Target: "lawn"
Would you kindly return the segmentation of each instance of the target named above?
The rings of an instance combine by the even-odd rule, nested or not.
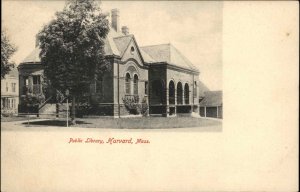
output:
[[[8,122],[23,121],[28,120],[28,118],[28,117],[13,116],[8,116],[10,117],[1,117],[1,122]],[[31,120],[33,119],[37,119],[37,117],[30,117],[29,119]]]
[[[172,117],[168,118],[164,117],[147,117],[125,118],[108,118],[102,117],[100,118],[83,118],[77,119],[77,124],[73,127],[94,128],[124,128],[139,129],[143,129],[150,128],[148,129],[167,128],[175,128],[198,127],[203,127],[216,126],[221,127],[222,123],[223,122],[215,120],[209,119],[189,117]],[[53,119],[51,120],[45,120],[30,122],[30,125],[37,126],[61,126],[65,127],[67,122],[63,119]],[[27,121],[22,124],[27,124]]]

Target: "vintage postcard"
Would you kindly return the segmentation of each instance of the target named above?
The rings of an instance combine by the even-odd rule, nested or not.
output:
[[[297,191],[298,132],[299,46],[298,6],[297,2],[240,2],[206,1],[109,1],[87,0],[46,1],[25,0],[21,1],[3,0],[2,4],[1,57],[1,192],[27,191],[31,192],[62,191]]]

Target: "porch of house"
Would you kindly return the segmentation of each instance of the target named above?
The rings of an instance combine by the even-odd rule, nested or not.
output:
[[[188,84],[183,85],[181,82],[178,82],[176,87],[172,79],[166,87],[162,80],[154,80],[150,88],[149,101],[149,116],[162,116],[166,117],[175,116],[191,116],[192,112],[199,113],[199,104],[194,104],[191,100],[194,99],[194,93],[191,98],[191,92]]]

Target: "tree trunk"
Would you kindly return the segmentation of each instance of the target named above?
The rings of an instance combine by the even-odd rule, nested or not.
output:
[[[76,102],[75,98],[76,99],[75,95],[74,94],[72,97],[72,109],[71,120],[71,124],[74,125],[76,124],[75,117],[75,110],[76,106],[75,108]]]

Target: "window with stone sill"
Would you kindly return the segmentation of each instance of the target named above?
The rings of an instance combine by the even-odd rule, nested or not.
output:
[[[134,95],[138,95],[138,77],[135,73],[134,78],[134,83],[133,81],[134,85]]]

